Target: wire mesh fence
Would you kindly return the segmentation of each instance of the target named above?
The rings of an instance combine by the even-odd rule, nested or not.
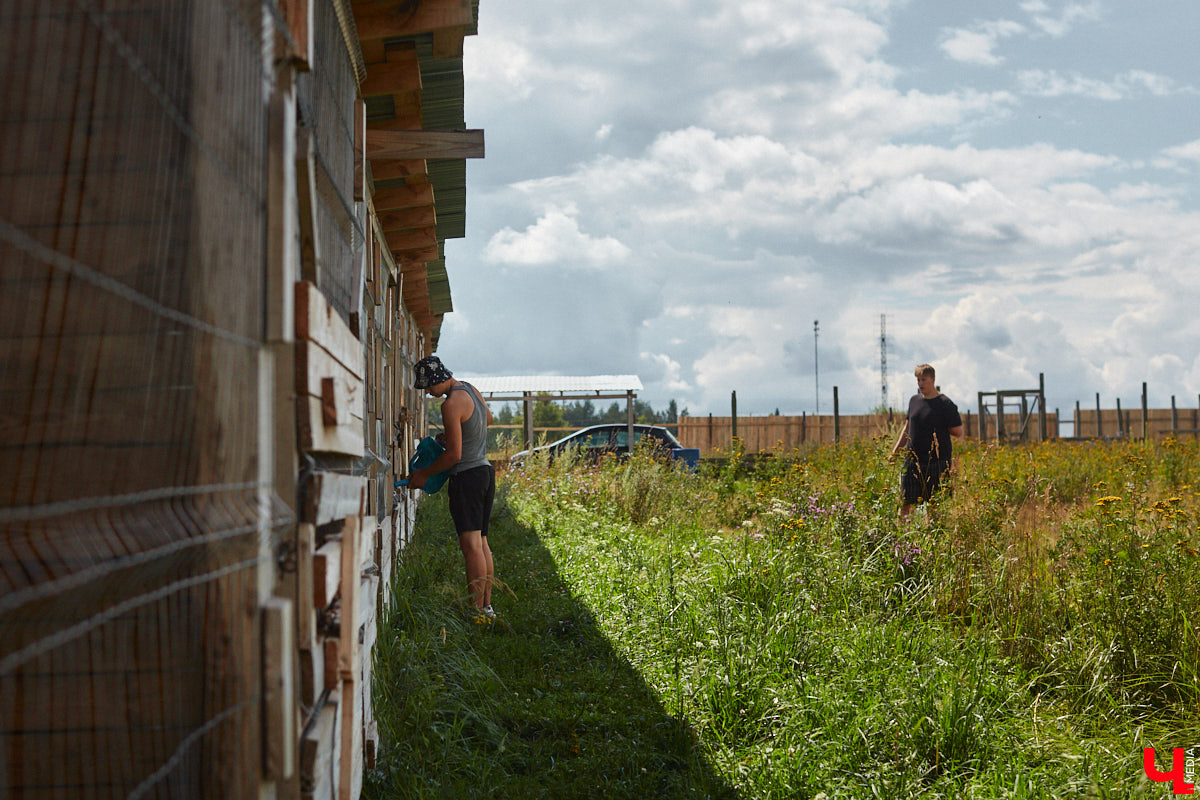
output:
[[[258,791],[260,652],[256,596],[262,533],[282,530],[291,512],[258,481],[259,346],[264,326],[265,210],[263,5],[250,0],[8,0],[0,10],[0,293],[0,797],[243,797]]]

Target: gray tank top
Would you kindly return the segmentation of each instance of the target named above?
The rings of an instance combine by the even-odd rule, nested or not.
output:
[[[487,456],[487,415],[485,407],[470,384],[462,383],[451,387],[450,391],[462,390],[467,392],[474,405],[473,413],[462,425],[462,453],[460,461],[450,470],[452,475],[477,467],[489,464]]]

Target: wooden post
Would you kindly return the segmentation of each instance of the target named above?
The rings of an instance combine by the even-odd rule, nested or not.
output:
[[[1116,400],[1116,409],[1118,432],[1118,436],[1126,436],[1127,432],[1122,413],[1121,403],[1119,397]]]
[[[1096,434],[1097,438],[1103,438],[1103,432],[1100,395],[1098,391],[1095,396],[1096,402]]]
[[[1147,439],[1148,433],[1148,407],[1147,382],[1142,382],[1141,405],[1141,419],[1142,433],[1141,437],[1143,440]]]
[[[806,412],[802,412],[801,421],[800,436],[800,440],[801,444],[806,443]]]
[[[627,441],[630,455],[633,453],[635,441],[634,438],[634,423],[635,419],[634,404],[634,394],[632,390],[627,390]]]
[[[834,443],[840,442],[840,428],[839,399],[838,386],[833,386],[833,407],[834,429]]]
[[[295,773],[297,736],[296,731],[297,710],[295,702],[294,679],[295,626],[293,622],[293,605],[290,599],[274,597],[268,599],[262,608],[263,715],[263,753],[265,777],[277,781],[288,779]]]
[[[1178,425],[1177,411],[1176,404],[1176,399],[1175,395],[1171,395],[1171,426],[1172,434],[1174,434],[1177,429]]]
[[[996,391],[996,430],[998,443],[1004,443],[1006,434],[1004,400],[1004,394],[1000,391]]]
[[[978,434],[980,442],[986,442],[988,434],[987,425],[986,411],[983,392],[977,392],[977,402],[979,422],[978,426],[979,430]]]
[[[713,449],[713,417],[710,411],[708,415],[707,438],[707,450],[710,451]]]
[[[734,439],[738,438],[738,427],[737,404],[736,389],[731,394],[731,424],[732,436]]]
[[[1040,441],[1045,441],[1047,437],[1047,423],[1045,409],[1045,388],[1044,373],[1039,373],[1039,429]],[[1057,418],[1057,410],[1056,412],[1056,420]]]
[[[1080,402],[1077,400],[1075,404],[1075,409],[1073,423],[1073,438],[1080,438],[1081,428],[1080,426],[1081,422],[1081,413]]]
[[[532,395],[527,391],[523,393],[523,403],[524,413],[523,426],[524,448],[528,450],[533,448],[533,406]]]

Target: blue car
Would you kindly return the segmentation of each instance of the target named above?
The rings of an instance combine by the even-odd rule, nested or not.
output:
[[[608,454],[627,457],[630,451],[628,439],[628,424],[611,423],[587,427],[549,444],[530,450],[521,451],[511,456],[510,463],[518,466],[533,453],[547,452],[551,461],[568,448],[577,448],[584,459],[595,461]],[[649,440],[656,450],[671,458],[684,461],[688,466],[694,469],[699,459],[699,450],[695,448],[684,448],[671,432],[663,427],[635,423],[633,427],[634,447],[642,446],[644,441]]]

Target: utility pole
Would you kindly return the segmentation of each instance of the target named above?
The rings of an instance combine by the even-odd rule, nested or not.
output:
[[[886,321],[886,313],[880,314],[880,361],[881,383],[881,412],[886,414],[889,407],[888,402],[888,383]]]
[[[819,415],[819,410],[820,406],[819,399],[819,372],[818,349],[819,327],[819,320],[814,320],[813,326],[814,334],[814,387],[815,413]]]

